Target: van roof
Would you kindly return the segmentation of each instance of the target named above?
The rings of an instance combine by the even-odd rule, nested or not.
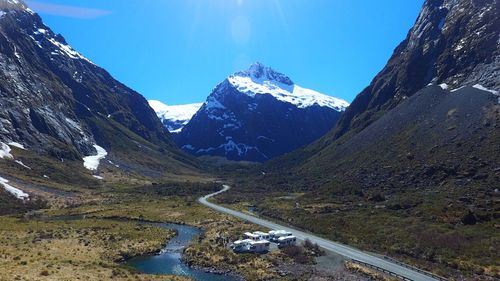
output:
[[[238,240],[233,242],[233,244],[249,243],[254,241],[250,239],[244,239],[242,240]]]
[[[270,231],[270,233],[275,235],[280,234],[291,234],[291,232],[283,230],[272,230],[274,231]]]
[[[278,238],[279,241],[288,240],[296,239],[296,237],[294,236],[284,236],[286,237],[282,237]]]
[[[269,241],[265,240],[262,240],[258,241],[254,241],[248,242],[251,244],[266,244],[270,243]]]

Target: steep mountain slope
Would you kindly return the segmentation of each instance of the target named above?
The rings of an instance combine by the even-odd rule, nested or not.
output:
[[[70,47],[61,35],[55,34],[42,22],[41,18],[20,1],[10,0],[1,0],[0,5],[0,139],[3,144],[14,142],[21,144],[29,151],[37,154],[55,157],[61,161],[68,160],[81,161],[82,168],[85,156],[104,155],[122,164],[122,168],[150,170],[162,175],[164,169],[179,171],[194,165],[191,158],[180,152],[145,99],[139,94],[112,78],[106,71],[94,64]]]
[[[261,64],[257,63],[252,65],[248,70],[236,73],[228,77],[214,89],[201,108],[175,139],[178,144],[186,151],[196,155],[209,155],[222,156],[232,160],[266,161],[271,158],[285,153],[316,140],[333,127],[340,114],[349,104],[345,101],[318,93],[301,87],[293,83],[287,76]]]
[[[148,102],[162,122],[164,126],[168,129],[170,133],[179,133],[186,124],[190,121],[193,116],[199,109],[204,103],[198,103],[179,105],[167,105],[157,100],[149,100]]]
[[[500,48],[499,30],[500,22],[498,15],[499,3],[495,0],[427,0],[424,5],[413,27],[409,32],[406,39],[397,47],[385,67],[373,80],[370,85],[357,96],[340,120],[336,130],[331,133],[328,139],[335,139],[348,132],[357,132],[378,118],[385,112],[389,110],[430,83],[437,84],[446,83],[452,88],[457,88],[464,85],[480,84],[488,88],[498,89],[500,85]]]
[[[500,148],[497,143],[500,138],[500,108],[498,92],[485,91],[481,86],[472,87],[468,86],[452,91],[443,89],[438,86],[429,86],[407,99],[357,134],[346,140],[337,141],[334,145],[328,146],[312,157],[300,167],[300,172],[322,180],[314,184],[319,187],[332,180],[331,176],[335,176],[335,181],[348,182],[367,189],[389,186],[395,190],[407,188],[416,189],[434,189],[440,186],[480,186],[492,188],[500,182],[500,175],[497,170],[500,159]]]

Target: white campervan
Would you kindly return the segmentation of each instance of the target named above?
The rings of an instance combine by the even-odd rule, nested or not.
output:
[[[257,231],[253,232],[253,234],[258,235],[261,241],[262,240],[269,240],[270,238],[270,234],[267,232],[266,232]]]
[[[278,242],[278,239],[282,237],[286,237],[294,235],[292,233],[284,230],[273,230],[269,232],[270,236],[270,240],[273,242]]]
[[[244,235],[243,235],[245,239],[249,239],[254,241],[258,241],[261,240],[259,235],[255,234],[256,233],[245,232]]]
[[[254,241],[250,242],[249,247],[249,251],[255,253],[265,253],[269,252],[270,242],[266,240],[262,240],[258,241]]]
[[[294,245],[296,244],[296,240],[297,240],[295,236],[285,236],[277,239],[278,247],[281,248],[282,248]]]
[[[231,249],[235,252],[239,253],[244,252],[248,252],[250,247],[250,243],[255,241],[248,239],[243,239],[245,240],[240,240],[234,241],[231,245]]]

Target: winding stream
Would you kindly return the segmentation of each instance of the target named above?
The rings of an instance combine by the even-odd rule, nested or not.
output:
[[[200,229],[192,226],[168,223],[154,223],[156,226],[168,229],[172,229],[177,231],[177,235],[171,239],[158,255],[154,255],[140,256],[132,258],[125,263],[127,265],[143,273],[152,274],[164,274],[185,276],[200,281],[240,281],[241,279],[235,276],[229,275],[222,275],[208,272],[190,267],[184,263],[181,259],[183,249],[195,238],[200,234]]]

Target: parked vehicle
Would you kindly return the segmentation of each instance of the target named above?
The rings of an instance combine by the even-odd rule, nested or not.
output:
[[[256,231],[252,233],[259,236],[260,240],[270,240],[271,236],[268,232],[267,232]]]
[[[266,240],[262,240],[258,241],[254,241],[250,242],[250,244],[249,251],[255,253],[265,253],[269,252],[270,242]]]
[[[292,233],[284,230],[273,230],[269,232],[270,236],[270,240],[273,242],[278,242],[278,239],[282,237],[286,237],[294,235]]]
[[[278,238],[278,248],[282,248],[294,245],[296,244],[296,240],[297,240],[295,236],[286,236]]]
[[[244,239],[242,240],[238,240],[233,242],[230,247],[234,252],[239,253],[247,252],[249,251],[250,243],[255,241],[248,239]]]
[[[243,236],[244,236],[245,239],[249,239],[254,241],[258,241],[261,240],[260,236],[258,234],[247,232],[245,232]]]

